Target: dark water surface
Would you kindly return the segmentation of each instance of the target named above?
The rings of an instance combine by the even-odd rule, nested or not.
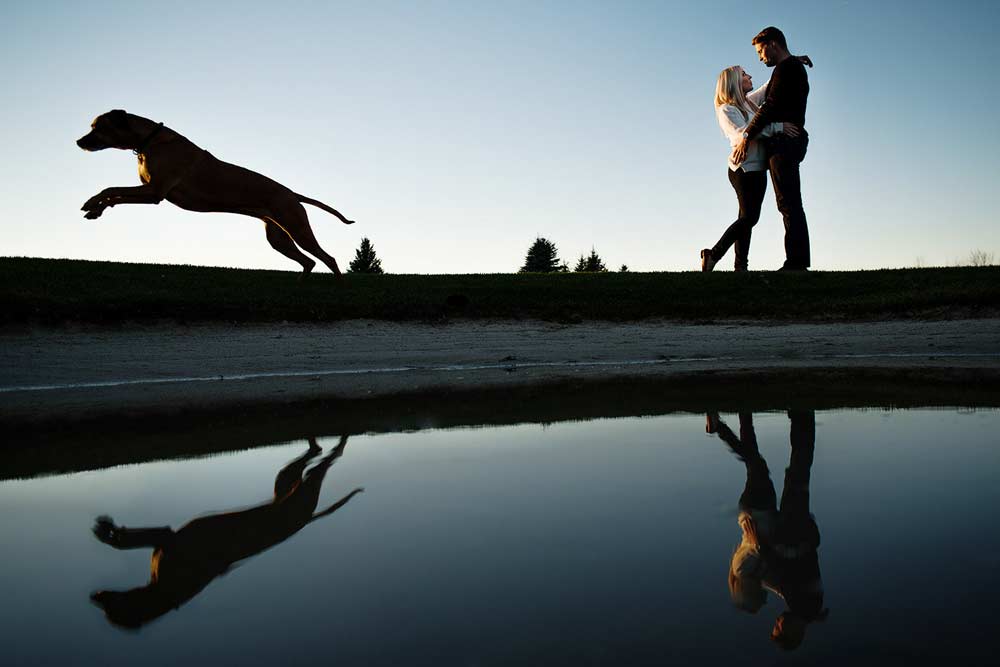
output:
[[[136,464],[89,472],[0,482],[0,591],[0,663],[7,665],[320,664],[340,665],[681,664],[980,664],[993,661],[1000,546],[997,518],[1000,498],[1000,411],[993,409],[839,410],[721,414],[706,434],[706,414],[675,413],[661,416],[315,438],[319,453],[305,440],[205,458]],[[800,645],[788,651],[770,637],[777,623],[781,642]],[[742,550],[740,515],[751,534]]]

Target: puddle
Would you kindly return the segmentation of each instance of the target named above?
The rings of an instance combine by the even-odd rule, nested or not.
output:
[[[338,664],[343,665],[688,664],[895,662],[918,664],[992,659],[999,539],[994,526],[1000,491],[999,409],[991,408],[815,408],[799,404],[792,411],[723,409],[716,415],[691,412],[453,427],[390,432],[330,433],[275,444],[248,434],[240,451],[131,463],[99,469],[0,482],[0,527],[6,537],[0,557],[0,586],[7,596],[0,612],[5,664]],[[105,442],[106,448],[127,447],[142,461],[142,442]],[[213,451],[211,431],[200,431],[206,453]]]

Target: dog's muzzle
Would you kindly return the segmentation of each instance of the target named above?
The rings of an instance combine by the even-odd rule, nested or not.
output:
[[[108,147],[91,134],[89,134],[82,137],[76,141],[77,146],[82,149],[88,151],[97,151]]]

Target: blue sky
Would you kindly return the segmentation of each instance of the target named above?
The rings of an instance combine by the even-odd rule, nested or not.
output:
[[[261,221],[236,215],[188,213],[171,205],[114,207],[96,221],[83,220],[80,204],[106,186],[139,184],[134,156],[124,151],[83,152],[74,145],[97,114],[117,107],[164,123],[223,159],[261,172],[358,220],[349,228],[318,209],[307,207],[318,240],[345,267],[363,235],[371,239],[387,270],[396,273],[514,272],[537,235],[553,240],[568,263],[594,247],[610,267],[646,271],[696,269],[699,249],[712,245],[737,213],[736,199],[726,177],[727,144],[718,127],[712,101],[716,77],[722,68],[741,63],[760,85],[771,73],[756,58],[750,40],[764,25],[776,25],[786,33],[791,51],[813,57],[807,127],[812,139],[801,173],[815,270],[861,269],[962,263],[976,249],[1000,255],[998,139],[997,2],[524,2],[208,2],[93,2],[6,3],[0,11],[0,79],[7,101],[1,109],[5,158],[0,165],[0,195],[7,211],[2,254],[298,270],[266,244]],[[770,187],[750,253],[751,270],[777,268],[783,259],[782,227]]]

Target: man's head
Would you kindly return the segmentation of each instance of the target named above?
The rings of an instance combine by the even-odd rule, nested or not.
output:
[[[764,29],[754,37],[752,41],[761,62],[770,67],[774,66],[789,56],[787,45],[784,35],[778,28],[771,26]]]

